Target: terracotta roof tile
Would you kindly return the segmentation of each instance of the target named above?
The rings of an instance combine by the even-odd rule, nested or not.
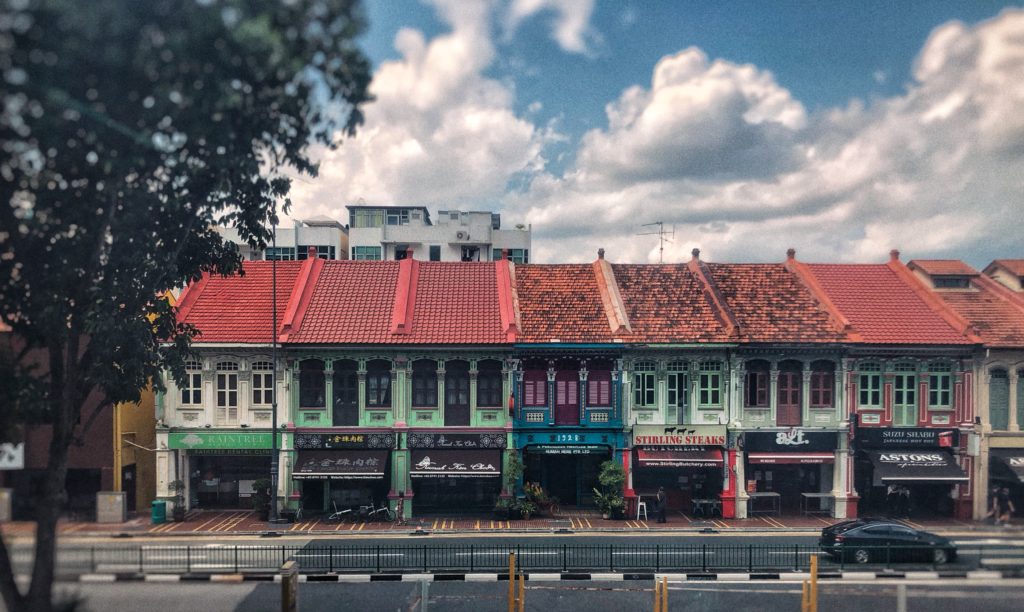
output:
[[[272,308],[271,299],[272,277],[271,262],[261,261],[244,261],[243,266],[244,276],[206,276],[205,281],[191,286],[182,296],[181,305],[188,299],[188,292],[197,291],[195,298],[182,321],[198,328],[200,333],[195,342],[204,343],[270,343],[272,331],[271,316]],[[277,328],[279,328],[296,278],[303,262],[297,261],[286,261],[277,263]]]
[[[615,337],[611,332],[603,306],[593,267],[589,264],[528,264],[516,266],[516,278],[521,314],[520,343],[545,343],[556,338],[562,342],[573,343],[585,342],[596,343],[612,342]]]
[[[738,323],[741,340],[749,342],[783,342],[806,343],[841,342],[845,337],[830,320],[829,313],[821,307],[810,291],[800,282],[799,278],[782,264],[725,264],[707,263],[707,267],[715,284],[730,307]]]
[[[908,267],[913,268],[918,268],[927,274],[933,276],[973,276],[978,274],[977,270],[959,260],[924,260],[916,259],[908,262]]]
[[[970,344],[970,340],[955,329],[930,307],[921,296],[886,264],[806,264],[837,307],[862,337],[864,344]]]
[[[1024,277],[1024,259],[997,259],[991,263],[1001,266],[1014,275]]]
[[[705,296],[703,285],[690,271],[685,264],[667,265],[640,265],[618,264],[612,266],[634,332],[628,341],[653,343],[664,342],[727,342],[731,340]]]
[[[959,314],[969,321],[987,346],[1004,348],[1011,347],[1024,347],[1024,306],[1017,304],[1017,296],[1001,285],[987,278],[980,278],[972,281],[972,290],[940,291],[935,292]]]

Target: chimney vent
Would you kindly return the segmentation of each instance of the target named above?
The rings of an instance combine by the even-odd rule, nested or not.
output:
[[[700,250],[699,248],[695,248],[691,250],[693,260],[699,260],[700,256]]]
[[[899,261],[900,255],[900,251],[897,249],[892,249],[890,252],[890,257],[891,261]]]
[[[317,248],[314,246],[309,246],[307,252],[308,258],[311,259],[316,259],[318,255],[317,252]]]
[[[598,251],[598,258],[600,259],[604,259],[605,255],[605,249],[603,248],[599,248]]]
[[[787,259],[791,260],[795,259],[796,250],[793,248],[789,248],[787,251]]]

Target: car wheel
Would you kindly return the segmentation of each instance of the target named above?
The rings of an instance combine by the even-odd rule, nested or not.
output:
[[[947,550],[942,548],[937,548],[933,550],[932,556],[932,560],[934,564],[945,564],[949,559],[949,554]]]
[[[858,549],[854,551],[853,556],[854,561],[859,564],[867,564],[870,560],[870,555],[869,551],[862,549]]]

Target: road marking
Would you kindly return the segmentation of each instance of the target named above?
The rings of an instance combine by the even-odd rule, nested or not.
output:
[[[476,520],[475,524],[475,528],[476,530],[480,530],[480,520]]]
[[[222,513],[217,512],[213,517],[202,523],[198,526],[192,529],[193,532],[198,532],[203,530],[203,528],[218,520],[222,517]]]
[[[432,526],[432,530],[436,530],[437,528],[437,519],[434,519]]]

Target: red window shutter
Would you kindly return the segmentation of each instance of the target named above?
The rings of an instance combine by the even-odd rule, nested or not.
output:
[[[575,381],[566,381],[567,389],[567,402],[565,403],[578,405],[578,383]]]
[[[524,382],[524,405],[536,405],[534,386],[533,381],[528,380]]]

